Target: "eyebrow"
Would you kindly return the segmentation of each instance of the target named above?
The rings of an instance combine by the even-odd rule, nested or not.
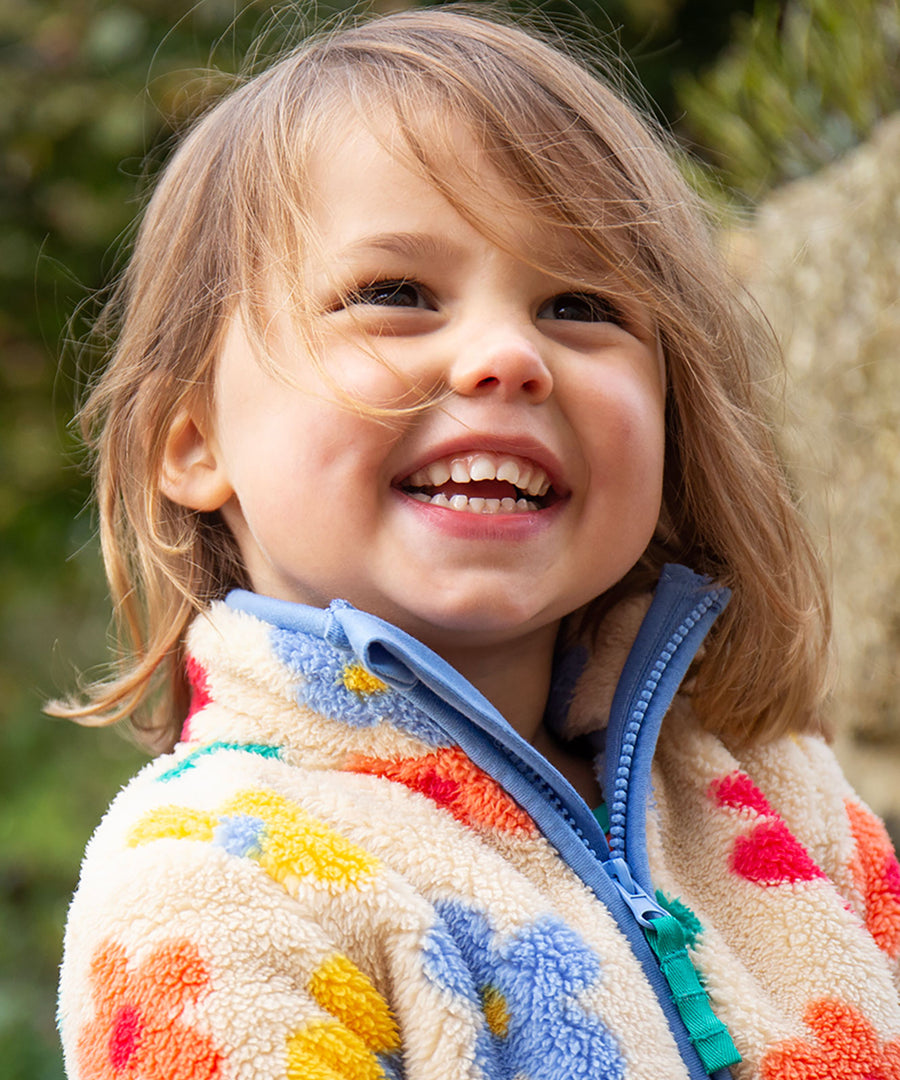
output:
[[[426,233],[412,232],[386,232],[365,236],[349,244],[341,251],[342,255],[364,254],[368,252],[382,252],[408,258],[438,259],[451,257],[457,253],[457,246],[447,239]]]

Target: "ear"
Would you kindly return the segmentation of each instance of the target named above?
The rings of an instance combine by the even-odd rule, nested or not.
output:
[[[172,501],[188,508],[206,512],[218,510],[233,494],[219,447],[212,435],[206,432],[206,423],[189,410],[184,410],[176,416],[165,441],[160,469],[160,489]]]

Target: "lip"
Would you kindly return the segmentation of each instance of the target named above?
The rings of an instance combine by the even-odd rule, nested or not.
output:
[[[562,466],[557,456],[544,445],[529,437],[506,437],[468,432],[466,434],[430,447],[408,463],[392,480],[392,487],[399,490],[406,479],[419,470],[434,462],[447,457],[476,454],[480,451],[515,456],[536,465],[545,472],[558,499],[562,500],[570,494],[570,489],[562,479]]]
[[[510,513],[481,514],[456,511],[412,499],[403,492],[401,488],[394,486],[391,493],[402,513],[410,515],[413,520],[448,537],[460,540],[501,542],[523,541],[541,534],[552,525],[566,504],[566,500],[559,500],[541,510]]]

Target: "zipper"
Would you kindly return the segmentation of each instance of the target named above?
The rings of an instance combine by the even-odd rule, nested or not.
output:
[[[651,898],[634,880],[627,863],[621,856],[608,859],[604,866],[624,902],[631,912],[636,922],[645,930],[653,929],[653,919],[665,918],[668,914],[655,899]]]
[[[637,635],[613,699],[607,735],[608,753],[604,789],[608,794],[610,856],[635,865],[626,841],[635,815],[640,817],[639,825],[643,827],[649,772],[648,768],[641,774],[642,789],[631,799],[634,771],[643,763],[649,768],[663,718],[698,649],[715,619],[728,601],[729,591],[723,588],[707,588],[697,597],[698,577],[681,567],[666,567],[652,605]]]
[[[682,924],[651,897],[652,884],[646,848],[646,809],[651,789],[650,769],[661,725],[671,702],[711,624],[728,601],[728,589],[703,587],[698,595],[696,577],[682,568],[666,567],[648,616],[641,626],[614,696],[607,739],[618,754],[607,758],[604,789],[609,794],[610,858],[606,865],[627,907],[642,929],[662,971],[678,1011],[707,1073],[719,1077],[729,1077],[728,1067],[742,1060],[725,1025],[716,1017],[688,954]]]

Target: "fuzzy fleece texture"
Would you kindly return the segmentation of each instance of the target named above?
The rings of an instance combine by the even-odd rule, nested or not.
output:
[[[430,716],[320,638],[275,627],[222,603],[194,623],[189,639],[193,710],[176,751],[149,764],[117,797],[88,848],[66,935],[58,1014],[70,1080],[476,1080],[608,1080],[677,1080],[688,1075],[659,1005],[622,931],[508,793],[449,740]],[[684,927],[693,963],[743,1058],[732,1073],[739,1080],[900,1080],[900,872],[883,826],[849,789],[828,747],[816,737],[791,738],[739,755],[701,729],[681,696],[666,716],[655,760],[646,841],[658,896]],[[604,728],[615,680],[644,609],[639,603],[612,613],[574,687],[565,727],[571,736]]]

